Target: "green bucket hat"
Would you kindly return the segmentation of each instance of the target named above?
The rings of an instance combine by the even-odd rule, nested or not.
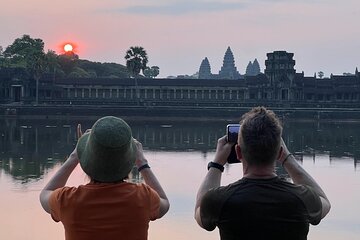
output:
[[[80,165],[86,174],[93,180],[101,182],[115,182],[124,179],[129,173],[134,166],[136,155],[136,147],[133,141],[131,129],[125,121],[119,118],[111,116],[107,116],[97,120],[91,129],[90,133],[85,134],[78,140],[77,147],[77,153],[80,161]]]

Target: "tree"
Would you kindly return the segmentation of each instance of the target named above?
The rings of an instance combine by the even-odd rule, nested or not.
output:
[[[20,38],[17,38],[12,44],[8,46],[4,52],[5,57],[9,58],[12,64],[16,66],[24,67],[35,80],[36,82],[36,104],[38,103],[39,91],[39,80],[44,72],[45,62],[44,44],[43,40],[39,39],[33,39],[28,35],[24,35]]]
[[[160,72],[159,67],[157,66],[153,66],[151,67],[152,73],[152,75],[154,78],[158,76]]]
[[[143,72],[145,77],[152,78],[156,78],[154,77],[158,76],[159,72],[159,67],[157,66],[153,66],[150,68],[151,67],[146,67],[145,71],[144,69]]]
[[[57,61],[61,68],[65,73],[66,75],[70,74],[77,65],[78,60],[78,56],[75,54],[62,54],[57,57]]]
[[[52,50],[47,50],[49,51],[45,54],[46,64],[46,70],[48,73],[52,73],[55,78],[55,76],[56,72],[59,71],[60,67],[60,65],[58,61],[58,55]]]
[[[7,67],[9,65],[9,61],[8,60],[5,56],[4,51],[2,46],[0,46],[0,69],[3,67]]]
[[[4,52],[4,56],[10,59],[13,66],[14,65],[21,66],[30,70],[30,71],[34,70],[36,64],[33,60],[43,60],[44,54],[44,42],[40,39],[33,39],[28,35],[24,35],[20,38],[17,38],[13,43],[6,48]]]
[[[83,69],[79,67],[74,67],[71,73],[69,73],[68,77],[71,78],[89,78],[91,76],[88,72]]]
[[[0,68],[3,67],[5,60],[4,54],[3,53],[3,49],[1,45],[0,47]]]
[[[143,47],[136,46],[134,47],[130,47],[130,48],[126,53],[125,58],[126,62],[126,66],[129,71],[135,78],[140,74],[141,70],[144,71],[146,68],[148,61],[147,53]]]
[[[321,80],[324,76],[324,72],[320,71],[318,72],[318,76]]]
[[[146,67],[144,71],[143,69],[143,73],[145,77],[150,78],[152,77],[152,72],[150,67]]]

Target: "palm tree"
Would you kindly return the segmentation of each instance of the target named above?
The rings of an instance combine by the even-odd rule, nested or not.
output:
[[[129,51],[128,49],[125,56],[127,69],[128,69],[131,74],[136,78],[140,73],[141,70],[145,70],[147,65],[148,61],[147,53],[143,47],[136,46],[134,47],[130,47]]]
[[[33,68],[32,66],[33,78],[35,79],[36,83],[36,106],[39,102],[39,81],[44,71],[44,62],[45,56],[42,52],[42,54],[38,54],[33,57]]]
[[[133,75],[135,84],[135,94],[137,101],[138,106],[139,104],[139,91],[137,82],[137,78],[141,70],[143,71],[146,69],[148,61],[147,54],[144,48],[142,47],[137,46],[133,47],[130,47],[129,51],[128,49],[125,56],[127,69],[128,69],[131,74]]]

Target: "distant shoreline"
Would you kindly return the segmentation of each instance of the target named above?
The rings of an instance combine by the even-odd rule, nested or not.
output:
[[[34,119],[66,119],[70,118],[85,119],[95,119],[102,116],[109,115],[121,116],[121,117],[134,120],[143,120],[147,119],[152,120],[162,120],[165,118],[170,121],[191,121],[195,120],[214,121],[222,120],[231,121],[238,121],[241,115],[251,109],[251,107],[206,107],[160,106],[154,107],[138,106],[134,106],[92,105],[69,105],[65,106],[47,105],[42,105],[4,104],[0,106],[0,117],[5,118]],[[315,121],[313,120],[338,121],[360,121],[360,109],[356,108],[287,108],[267,107],[276,113],[280,118],[288,120]]]

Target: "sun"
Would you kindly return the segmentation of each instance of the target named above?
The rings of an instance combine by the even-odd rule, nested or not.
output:
[[[66,53],[71,52],[73,51],[73,47],[72,44],[68,43],[66,44],[65,44],[63,48]]]

